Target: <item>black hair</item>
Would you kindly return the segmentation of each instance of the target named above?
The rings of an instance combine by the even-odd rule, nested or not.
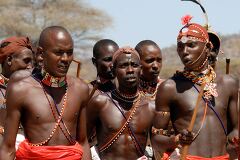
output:
[[[119,48],[118,44],[114,41],[109,39],[104,39],[97,41],[94,46],[93,49],[93,57],[98,58],[100,54],[100,52],[99,52],[101,47],[103,46],[112,45],[116,47],[118,49]]]
[[[148,45],[152,45],[159,49],[161,48],[153,41],[151,40],[144,40],[140,42],[136,45],[135,50],[139,53],[140,57],[143,55],[142,51],[142,47]]]

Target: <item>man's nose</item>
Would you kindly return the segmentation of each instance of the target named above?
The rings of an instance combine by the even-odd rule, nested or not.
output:
[[[68,54],[65,52],[64,52],[61,57],[62,62],[63,61],[67,61],[68,59]]]
[[[153,70],[157,70],[159,68],[160,64],[156,61],[154,61],[152,67]]]
[[[132,66],[130,64],[127,68],[127,73],[132,73],[134,71]]]
[[[184,55],[188,54],[188,48],[189,47],[185,46],[184,45],[183,50]]]

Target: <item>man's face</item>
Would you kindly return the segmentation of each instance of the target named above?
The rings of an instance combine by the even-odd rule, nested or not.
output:
[[[177,44],[177,51],[181,60],[185,67],[186,68],[189,70],[193,70],[201,66],[206,59],[207,57],[206,46],[204,42],[201,42],[197,40],[193,39],[189,39],[184,43],[180,41]]]
[[[143,76],[145,80],[150,81],[156,79],[158,77],[162,67],[162,57],[160,49],[153,45],[149,45],[147,46],[143,46],[141,50],[142,52],[141,58],[142,72],[142,76]]]
[[[132,54],[129,55],[131,56],[125,54],[121,54],[116,60],[116,66],[115,70],[116,76],[118,80],[119,86],[124,87],[130,87],[128,88],[137,87],[138,85],[138,83],[141,69],[140,65],[140,61],[139,59],[136,55]]]
[[[112,45],[107,45],[109,46],[104,46],[100,48],[99,53],[99,55],[97,59],[96,60],[96,64],[97,72],[99,76],[105,79],[110,80],[115,78],[113,73],[112,70],[112,59],[113,53],[117,51],[118,48]]]
[[[73,43],[71,38],[67,33],[63,32],[59,32],[54,34],[53,34],[51,38],[49,38],[49,42],[43,50],[43,65],[45,70],[51,75],[55,77],[62,77],[66,76],[68,70],[71,63],[73,59]]]
[[[25,69],[29,69],[33,67],[33,54],[31,50],[27,48],[25,48],[23,49],[18,51],[12,54],[12,57],[10,69],[11,73],[12,73],[18,70]]]

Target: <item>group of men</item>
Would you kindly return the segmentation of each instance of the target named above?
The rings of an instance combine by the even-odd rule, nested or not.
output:
[[[127,47],[119,47],[116,42],[108,39],[99,40],[94,46],[92,62],[96,66],[97,79],[88,84],[81,79],[66,75],[73,58],[73,51],[74,45],[70,33],[64,28],[60,26],[53,26],[45,28],[41,33],[34,53],[28,39],[16,37],[12,42],[6,40],[1,43],[0,60],[2,65],[1,84],[1,98],[7,100],[2,100],[2,104],[0,109],[3,140],[0,149],[0,159],[4,160],[49,159],[79,159],[88,160],[92,159],[90,151],[92,145],[101,160],[170,159],[235,159],[238,153],[238,94],[239,82],[230,75],[217,75],[211,66],[209,60],[215,61],[211,53],[217,53],[221,43],[212,41],[206,29],[201,25],[194,23],[187,23],[179,32],[177,39],[177,52],[184,66],[184,71],[177,71],[170,79],[163,80],[159,76],[162,66],[162,55],[159,46],[151,40],[144,40],[138,43],[135,48]],[[23,129],[25,138],[15,150],[16,137],[20,125]],[[32,69],[33,53],[41,60],[41,65]],[[30,71],[24,70],[15,72],[11,77],[9,83],[7,80],[13,72],[20,69],[30,69]],[[169,132],[169,125],[174,132]],[[149,143],[153,151],[149,150]],[[189,153],[185,157],[184,152]]]

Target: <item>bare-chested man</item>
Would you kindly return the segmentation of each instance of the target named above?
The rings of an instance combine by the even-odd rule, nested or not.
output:
[[[154,41],[150,40],[143,40],[137,44],[135,48],[137,52],[138,52],[140,56],[142,69],[140,77],[139,88],[139,89],[144,96],[148,99],[149,105],[151,105],[155,108],[155,98],[157,90],[157,88],[163,80],[162,79],[161,80],[159,75],[162,67],[162,55],[161,51],[159,47]],[[146,149],[151,156],[153,155],[152,152],[152,148],[148,147]]]
[[[208,62],[209,53],[211,49],[212,45],[209,41],[208,33],[205,28],[198,24],[194,23],[187,23],[180,31],[177,40],[177,51],[180,58],[185,67],[183,72],[178,72],[171,78],[162,83],[159,87],[156,100],[156,114],[154,122],[154,129],[155,137],[161,134],[161,130],[166,128],[171,117],[177,137],[170,138],[169,142],[175,142],[175,146],[173,145],[168,149],[173,149],[179,144],[183,145],[190,144],[187,159],[202,159],[206,158],[225,159],[229,158],[225,147],[233,146],[232,142],[237,136],[238,116],[237,101],[239,84],[237,80],[227,75],[217,77],[213,69]],[[200,85],[205,84],[203,95],[200,99],[199,109],[196,116],[196,120],[192,132],[188,132],[189,125],[192,118],[198,96],[200,91]],[[231,123],[234,129],[227,131],[227,130],[227,123]]]
[[[115,86],[112,81],[115,78],[112,72],[112,59],[113,53],[117,51],[119,48],[119,47],[116,42],[113,41],[109,39],[103,39],[101,40],[100,40],[94,45],[93,50],[93,54],[92,61],[96,68],[97,72],[97,79],[99,79],[99,83],[97,87],[98,90],[102,92],[108,92],[114,89],[115,87]],[[96,84],[96,80],[95,80],[91,82],[92,86]]]
[[[89,85],[90,96],[94,97],[95,96],[101,92],[109,92],[115,88],[115,86],[113,80],[116,77],[113,75],[112,68],[112,59],[113,53],[117,51],[119,47],[115,41],[108,39],[103,39],[96,42],[96,43],[93,48],[93,53],[92,62],[95,66],[97,71],[97,80],[92,81]],[[88,132],[90,145],[92,145],[96,144],[96,137],[95,130]],[[94,160],[98,160],[99,158],[95,150],[95,146],[91,147],[92,159]],[[94,95],[92,95],[93,93],[94,92]],[[94,86],[94,90],[93,89]]]
[[[0,51],[0,62],[2,66],[2,72],[0,76],[0,93],[1,91],[0,98],[0,144],[2,141],[2,136],[4,132],[4,128],[3,127],[5,122],[6,116],[6,103],[5,105],[6,100],[5,93],[7,85],[8,82],[10,77],[15,71],[23,69],[27,69],[32,68],[33,62],[33,57],[32,48],[29,40],[28,37],[10,37],[5,39],[1,42]]]
[[[23,125],[26,140],[21,143],[16,153],[16,159],[18,160],[35,158],[36,159],[83,159],[90,160],[90,152],[86,134],[86,113],[85,104],[88,97],[88,86],[82,80],[72,77],[66,75],[70,64],[73,58],[73,41],[71,36],[65,28],[58,26],[52,26],[43,30],[40,34],[38,51],[42,52],[43,62],[43,66],[42,70],[34,70],[31,76],[26,77],[14,83],[9,83],[7,91],[7,117],[5,127],[6,127],[3,141],[0,152],[0,159],[8,160],[9,159],[13,160],[15,157],[15,150],[14,145],[19,123]]]
[[[139,93],[138,85],[141,67],[140,66],[140,58],[135,49],[126,47],[127,48],[120,48],[113,56],[113,71],[118,82],[115,90],[111,91],[109,94],[105,93],[100,94],[91,100],[88,107],[88,118],[89,124],[93,124],[89,128],[96,126],[97,139],[98,143],[97,147],[101,160],[107,160],[113,159],[116,160],[135,160],[143,156],[146,145],[148,134],[148,132],[151,128],[154,115],[154,108],[148,105],[146,98]]]

